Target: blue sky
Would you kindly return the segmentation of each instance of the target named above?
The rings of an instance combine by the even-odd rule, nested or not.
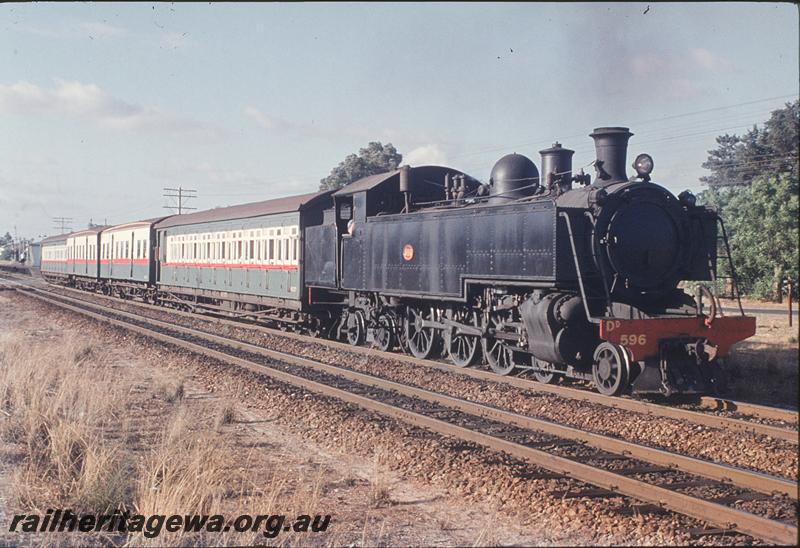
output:
[[[700,188],[701,164],[718,133],[743,131],[798,94],[798,13],[795,5],[762,3],[652,3],[628,3],[238,4],[89,4],[0,3],[0,228],[29,236],[54,233],[52,216],[73,217],[73,228],[82,228],[88,221],[118,223],[165,213],[162,187],[183,186],[199,190],[193,206],[207,208],[317,190],[318,181],[348,154],[374,140],[393,143],[411,164],[444,163],[486,180],[495,160],[509,152],[526,154],[539,164],[539,150],[558,140],[576,151],[576,168],[593,160],[590,130],[601,125],[628,125],[634,133],[628,157],[645,150],[655,157],[654,179],[674,191]]]

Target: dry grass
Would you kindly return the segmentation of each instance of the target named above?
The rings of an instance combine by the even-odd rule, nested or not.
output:
[[[172,514],[273,515],[327,514],[332,511],[328,490],[330,469],[311,460],[288,469],[273,458],[265,459],[263,444],[254,444],[244,428],[225,428],[242,415],[235,405],[235,387],[216,404],[203,398],[184,398],[184,381],[165,379],[168,372],[120,366],[121,360],[111,361],[103,346],[83,343],[77,334],[34,346],[21,335],[0,336],[0,433],[23,458],[15,464],[14,496],[9,508],[43,513],[50,508],[68,508],[77,513],[110,514],[117,508],[132,513],[168,515]],[[368,491],[359,490],[358,512],[344,521],[335,520],[327,533],[311,535],[280,532],[275,538],[264,536],[264,524],[258,531],[186,534],[165,532],[152,539],[140,534],[115,537],[84,535],[77,537],[39,535],[29,541],[46,543],[125,544],[133,546],[228,545],[326,546],[387,544],[384,513],[394,513],[391,483],[382,465],[388,460],[388,450],[380,445],[374,452]],[[360,484],[353,479],[350,488]]]
[[[319,469],[289,479],[282,470],[259,470],[258,447],[242,451],[230,443],[236,435],[222,436],[224,426],[236,420],[236,405],[229,401],[199,409],[183,399],[185,389],[183,381],[156,378],[146,393],[137,395],[131,388],[141,382],[118,368],[107,366],[99,347],[68,337],[58,343],[31,345],[21,334],[0,337],[0,436],[15,445],[23,457],[13,479],[17,508],[43,513],[50,508],[67,508],[77,513],[110,514],[116,509],[147,515],[223,514],[228,516],[282,514],[289,516],[317,512],[325,478]],[[139,533],[126,538],[129,545],[224,545],[250,543],[290,546],[309,541],[308,536],[282,534],[275,538],[264,538],[263,529],[249,533],[166,533],[151,539]],[[135,426],[128,411],[135,397],[141,402],[156,398],[174,405],[154,404],[162,413],[151,417],[150,424],[165,413],[169,414],[160,433],[137,432],[147,440],[138,451],[124,443]],[[82,542],[120,542],[126,539],[93,539],[82,535]],[[50,537],[39,539],[45,542],[61,542]]]
[[[167,378],[169,379],[164,379],[157,383],[156,388],[156,394],[168,403],[176,403],[181,401],[185,395],[185,387],[182,380]]]
[[[797,324],[789,328],[787,319],[768,315],[758,315],[757,320],[757,332],[755,336],[736,345],[726,360],[726,366],[730,379],[731,396],[738,399],[771,405],[779,405],[797,406],[798,396],[798,329]]]
[[[232,479],[230,454],[219,437],[206,430],[193,431],[184,409],[179,408],[162,433],[162,439],[143,460],[137,470],[138,481],[136,485],[133,506],[134,512],[144,515],[163,514],[167,515],[204,514],[218,513],[228,482]],[[180,534],[163,534],[158,537],[149,539],[139,535],[131,537],[131,542],[136,545],[148,545],[183,544],[187,541]]]
[[[16,472],[15,485],[18,497],[26,507],[41,510],[51,507],[67,506],[79,511],[106,512],[125,500],[130,489],[129,466],[117,442],[104,439],[103,430],[113,427],[120,395],[111,370],[103,365],[96,347],[68,337],[61,345],[33,351],[20,336],[7,336],[0,339],[0,401],[7,417],[0,425],[0,432],[5,440],[22,445],[25,465]],[[98,365],[90,370],[85,366],[90,360]]]
[[[393,504],[390,485],[382,469],[381,464],[386,461],[387,449],[382,446],[378,446],[373,455],[373,462],[370,480],[369,507],[375,509],[382,507],[389,506]]]
[[[215,427],[219,430],[224,426],[233,423],[236,418],[236,409],[233,403],[227,401],[217,408],[214,419]]]
[[[474,547],[491,546],[497,546],[499,545],[495,539],[497,527],[497,519],[498,513],[496,509],[493,515],[487,516],[486,520],[476,536],[473,545]]]

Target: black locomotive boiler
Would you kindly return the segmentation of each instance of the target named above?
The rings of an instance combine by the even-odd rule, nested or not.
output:
[[[504,375],[528,369],[543,383],[564,377],[592,380],[601,393],[618,395],[632,386],[634,392],[704,392],[718,388],[722,372],[719,360],[735,342],[755,334],[755,318],[740,315],[723,318],[714,296],[704,285],[695,297],[677,287],[684,280],[711,281],[716,278],[719,217],[711,209],[698,205],[689,191],[677,196],[650,180],[653,162],[647,154],[638,156],[634,165],[638,174],[629,179],[625,169],[629,129],[611,126],[594,130],[596,178],[572,173],[572,152],[558,144],[541,152],[542,174],[528,157],[510,153],[495,163],[488,186],[458,171],[404,166],[396,172],[369,177],[333,193],[333,207],[325,212],[323,224],[306,229],[305,280],[310,301],[339,316],[335,332],[357,346],[369,339],[385,350],[401,344],[420,359],[446,355],[455,365],[467,367],[484,359],[495,372]],[[345,300],[340,310],[330,310],[337,297]]]

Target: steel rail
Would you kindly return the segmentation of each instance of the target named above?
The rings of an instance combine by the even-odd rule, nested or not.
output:
[[[372,347],[357,347],[345,343],[254,325],[219,317],[181,311],[150,304],[97,294],[90,295],[112,301],[179,315],[191,319],[220,323],[257,332],[262,332],[304,342],[323,345],[359,354],[378,356],[457,374],[461,374],[480,380],[505,384],[526,390],[542,392],[575,400],[648,415],[692,422],[699,425],[763,435],[797,444],[800,443],[800,436],[796,430],[734,418],[726,417],[621,397],[612,397],[589,391],[569,387],[543,384],[518,377],[505,377],[483,370],[457,367],[447,363],[431,360],[422,360],[406,354],[381,351]],[[703,407],[719,410],[733,410],[759,417],[793,423],[798,422],[798,412],[705,396],[700,399]],[[84,291],[63,287],[58,288],[82,295],[88,295]]]
[[[225,362],[232,363],[249,370],[266,375],[280,381],[336,398],[361,407],[400,419],[444,435],[453,436],[482,445],[492,450],[503,451],[533,464],[581,481],[591,484],[686,515],[696,518],[726,529],[731,529],[775,543],[790,544],[796,542],[798,531],[796,526],[762,517],[607,471],[543,451],[462,427],[438,419],[400,408],[315,381],[281,371],[188,341],[110,317],[106,315],[30,292],[23,292],[29,296],[116,326]],[[173,325],[123,312],[122,317],[130,316],[137,321],[154,324],[163,323],[169,329],[175,329]],[[203,338],[209,339],[209,334],[186,328],[181,328]],[[102,307],[81,300],[80,304],[102,309]],[[53,295],[59,299],[78,301],[62,295]],[[36,293],[48,293],[37,289]]]

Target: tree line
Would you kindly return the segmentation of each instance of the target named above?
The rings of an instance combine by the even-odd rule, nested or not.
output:
[[[800,205],[798,201],[798,137],[800,126],[800,100],[772,112],[761,128],[755,126],[743,135],[724,134],[716,138],[717,148],[709,151],[708,159],[701,165],[711,172],[700,179],[708,188],[698,195],[699,201],[718,209],[725,221],[734,265],[742,293],[759,298],[778,299],[784,282],[789,279],[797,288],[798,276],[798,216]],[[721,273],[726,274],[724,264]]]

